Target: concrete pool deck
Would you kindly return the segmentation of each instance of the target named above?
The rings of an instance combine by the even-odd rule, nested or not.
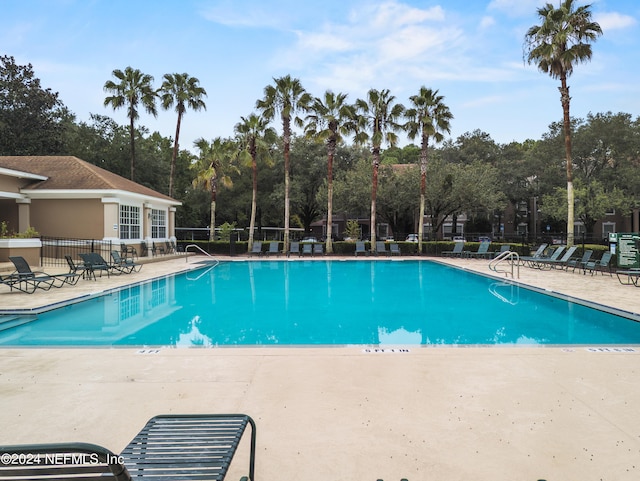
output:
[[[99,443],[118,453],[153,414],[245,412],[253,417],[257,425],[257,481],[330,480],[470,480],[635,480],[640,478],[640,346],[614,349],[597,346],[549,347],[450,347],[424,348],[411,346],[407,349],[319,348],[119,349],[0,349],[0,444],[70,441]],[[640,289],[620,285],[616,278],[520,268],[520,282],[640,314]],[[184,269],[185,258],[145,265],[139,274],[79,282],[78,286],[31,294],[10,294],[5,285],[0,288],[0,309],[19,309],[62,301],[65,296],[94,292]],[[227,479],[232,480],[246,474],[247,446],[241,446]],[[446,262],[488,274],[487,261],[457,259]]]

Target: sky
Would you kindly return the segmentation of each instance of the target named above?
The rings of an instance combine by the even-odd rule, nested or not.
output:
[[[494,141],[503,144],[541,138],[551,123],[563,119],[557,81],[524,60],[523,45],[527,28],[540,23],[536,10],[546,2],[531,0],[0,0],[3,27],[0,31],[0,55],[13,56],[19,65],[31,64],[43,87],[52,89],[80,121],[89,121],[90,114],[107,115],[123,125],[127,124],[126,109],[115,110],[104,106],[104,82],[114,79],[112,71],[130,66],[154,77],[154,87],[160,87],[164,73],[184,73],[197,78],[207,93],[205,111],[185,113],[181,127],[180,147],[194,151],[193,143],[197,138],[233,137],[235,124],[256,110],[255,105],[274,78],[289,75],[299,79],[305,89],[317,97],[328,91],[347,93],[349,102],[364,97],[369,89],[389,89],[396,101],[406,105],[422,86],[437,90],[452,113],[450,139],[478,129],[489,134]],[[640,117],[640,3],[636,0],[591,0],[593,19],[600,24],[604,34],[594,43],[592,61],[577,65],[569,79],[572,117],[585,118],[588,113],[623,112]],[[141,115],[139,124],[173,139],[178,114],[158,108],[158,116]],[[401,135],[401,146],[410,141]],[[557,7],[560,0],[547,0]],[[589,3],[576,0],[578,6]]]

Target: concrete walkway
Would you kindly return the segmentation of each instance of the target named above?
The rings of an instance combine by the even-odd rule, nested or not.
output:
[[[376,350],[363,348],[244,348],[139,350],[135,349],[0,349],[0,444],[60,441],[83,441],[101,444],[118,453],[153,414],[163,413],[244,412],[254,417],[258,427],[256,479],[262,481],[325,480],[428,480],[635,480],[640,479],[640,387],[640,345],[616,349],[587,346],[583,347],[497,348],[421,348]],[[614,277],[538,271],[522,268],[520,281],[640,314],[640,289],[620,285]],[[110,288],[134,278],[121,276],[33,295],[0,293],[0,305],[26,306],[30,302],[58,303],[62,292],[71,293],[78,289]],[[136,280],[186,268],[184,258],[145,266]],[[246,446],[242,446],[227,479],[237,479],[246,473]],[[457,266],[487,273],[486,260],[452,260]]]

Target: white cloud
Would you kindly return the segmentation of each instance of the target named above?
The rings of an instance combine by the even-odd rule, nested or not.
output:
[[[602,28],[603,32],[623,29],[635,26],[637,22],[635,18],[630,16],[614,12],[607,13],[594,14],[594,19]]]
[[[483,16],[480,22],[480,28],[485,29],[489,28],[495,25],[496,23],[495,19],[493,17],[489,16]]]
[[[487,10],[496,10],[504,13],[511,17],[524,16],[530,16],[536,12],[537,8],[547,3],[546,0],[492,0],[488,5]]]

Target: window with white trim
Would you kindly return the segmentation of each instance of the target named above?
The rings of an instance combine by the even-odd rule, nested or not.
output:
[[[120,239],[140,239],[140,207],[128,205],[120,205]]]
[[[614,222],[603,222],[602,225],[602,229],[603,237],[607,239],[610,233],[615,233],[616,231],[616,223]]]
[[[162,239],[167,237],[166,216],[166,211],[157,209],[152,209],[152,217],[151,232],[152,238],[157,239]]]

